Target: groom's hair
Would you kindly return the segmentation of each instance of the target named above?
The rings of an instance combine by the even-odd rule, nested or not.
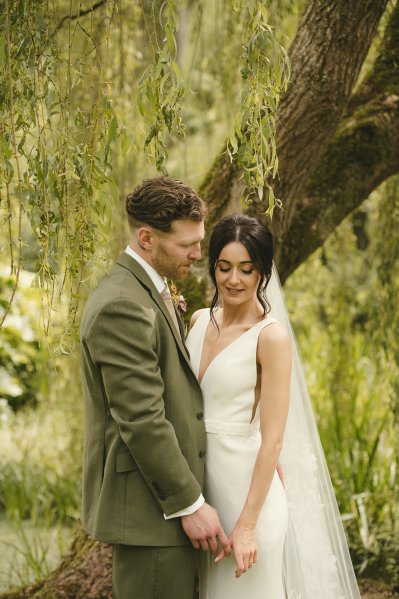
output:
[[[184,219],[199,222],[204,220],[207,212],[206,205],[194,190],[182,182],[165,176],[147,179],[126,196],[126,209],[130,228],[135,229],[145,224],[162,231],[169,233],[173,220]]]

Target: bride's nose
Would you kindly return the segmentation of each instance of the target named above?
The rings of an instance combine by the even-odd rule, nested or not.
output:
[[[239,273],[237,269],[233,268],[230,275],[230,283],[234,285],[239,283]]]

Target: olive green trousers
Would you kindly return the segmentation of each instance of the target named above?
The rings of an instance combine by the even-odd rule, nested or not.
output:
[[[198,552],[191,546],[153,547],[121,545],[113,545],[113,568],[112,575],[114,599],[193,599],[195,579],[198,563]]]

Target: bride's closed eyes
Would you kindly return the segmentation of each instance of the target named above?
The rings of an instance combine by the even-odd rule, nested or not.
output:
[[[229,272],[232,268],[232,264],[228,261],[222,259],[217,262],[217,268],[220,272],[225,273]],[[252,265],[249,261],[246,261],[241,263],[240,271],[244,274],[247,275],[251,275],[254,271],[255,270]]]
[[[218,264],[218,268],[220,272],[225,273],[229,272],[231,269],[231,267],[223,267],[219,265]],[[244,274],[249,275],[253,273],[254,271],[254,269],[250,269],[250,270],[242,268],[242,269],[239,270]]]

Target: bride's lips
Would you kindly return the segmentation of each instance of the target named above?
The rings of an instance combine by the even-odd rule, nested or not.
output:
[[[226,287],[225,288],[229,294],[236,296],[240,293],[244,291],[244,289],[237,289]]]

